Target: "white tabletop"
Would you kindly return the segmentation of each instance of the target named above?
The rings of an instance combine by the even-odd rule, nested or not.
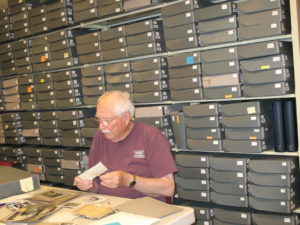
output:
[[[194,209],[190,207],[179,206],[182,210],[176,213],[160,218],[159,222],[156,222],[155,225],[190,225],[195,222],[195,218]],[[53,214],[45,218],[42,222],[71,222],[75,224],[82,225],[95,223],[95,220],[88,219],[78,215],[73,214],[72,211],[75,209],[62,208]],[[87,196],[96,196],[104,201],[108,201],[113,208],[127,201],[130,201],[131,199],[122,198],[118,197],[104,195],[100,195],[83,192],[80,192],[83,194],[78,197],[67,202],[79,202],[84,200],[81,200]],[[60,188],[44,186],[41,186],[41,189],[31,192],[24,194],[13,196],[5,199],[1,199],[0,203],[5,203],[22,199],[26,198],[43,191],[53,189],[62,189]],[[97,224],[101,224],[101,219],[97,221]],[[64,189],[63,190],[73,191],[75,190]],[[118,222],[122,225],[122,221]]]

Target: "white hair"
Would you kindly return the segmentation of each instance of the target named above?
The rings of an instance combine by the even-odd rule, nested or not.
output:
[[[129,111],[132,119],[134,118],[134,113],[135,109],[133,104],[130,98],[130,96],[128,92],[114,91],[107,91],[109,92],[105,92],[102,96],[99,97],[97,101],[97,105],[98,105],[107,97],[113,97],[113,101],[114,100],[111,104],[114,104],[116,112],[114,113],[118,114],[125,113],[123,112]]]

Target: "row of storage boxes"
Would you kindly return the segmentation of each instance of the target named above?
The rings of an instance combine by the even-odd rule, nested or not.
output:
[[[264,225],[268,224],[285,225],[287,224],[292,225],[296,225],[300,223],[298,214],[288,214],[276,213],[264,212],[248,209],[243,209],[234,207],[215,205],[217,204],[203,203],[189,200],[177,199],[175,197],[174,202],[176,204],[188,206],[194,208],[196,219],[195,225],[222,225],[226,224],[247,225]]]
[[[3,80],[4,103],[18,102],[17,106],[8,109],[20,109],[19,103],[23,102],[22,109],[33,109],[50,106],[54,108],[70,106],[93,105],[98,97],[106,90],[117,90],[131,92],[133,100],[138,103],[149,102],[155,102],[171,100],[177,101],[188,100],[233,98],[245,96],[252,97],[289,94],[294,92],[293,71],[291,67],[293,63],[289,54],[282,53],[292,50],[283,42],[272,41],[255,44],[191,53],[185,53],[167,57],[158,57],[136,61],[85,67],[80,70],[68,70],[60,72],[44,73],[37,75],[26,75],[16,78]],[[244,60],[237,60],[239,52],[245,52]],[[251,54],[247,53],[249,49],[253,50]],[[259,53],[258,49],[265,50]],[[59,104],[54,104],[56,99]]]
[[[224,152],[256,153],[273,149],[276,151],[297,151],[297,139],[295,107],[295,101],[286,99],[286,100],[249,101],[232,103],[208,103],[188,105],[183,106],[183,112],[178,112],[172,113],[172,125],[175,139],[176,147],[180,148],[207,152],[211,151],[216,152]]]
[[[45,181],[56,183],[62,183],[68,186],[73,186],[74,181],[74,177],[80,174],[87,168],[88,154],[88,149],[50,147],[48,148],[44,147],[30,146],[8,146],[2,145],[0,148],[0,160],[10,162],[15,167],[27,170],[31,172],[39,175],[40,180]]]
[[[272,212],[287,213],[291,213],[298,205],[297,187],[298,183],[298,164],[297,157],[260,156],[224,155],[217,154],[213,155],[192,153],[177,153],[175,157],[178,169],[178,173],[175,178],[177,186],[177,191],[178,197],[189,200],[194,200],[202,202],[210,202],[222,205],[253,209]]]
[[[125,12],[138,8],[147,7],[162,2],[159,0],[146,1],[126,0],[125,2],[121,1],[110,1],[92,0],[87,2],[85,1],[77,1],[73,2],[69,0],[57,1],[56,2],[50,1],[42,3],[35,1],[30,1],[15,1],[9,2],[9,8],[4,9],[0,12],[1,24],[0,22],[1,38],[1,42],[24,38],[55,30],[59,28],[75,25],[74,24],[84,20],[97,18]]]

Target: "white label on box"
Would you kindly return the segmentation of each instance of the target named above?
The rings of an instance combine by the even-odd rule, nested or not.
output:
[[[185,6],[186,5],[190,4],[190,0],[186,0],[185,2]]]
[[[159,70],[155,70],[154,74],[157,75],[159,74]]]
[[[200,215],[201,214],[205,214],[205,210],[199,210]]]
[[[76,115],[76,111],[72,111],[72,115],[75,116]],[[71,92],[73,91],[71,90],[70,90]]]
[[[243,161],[242,160],[238,160],[237,163],[238,166],[242,166],[243,165]]]
[[[285,206],[287,204],[283,201],[281,201],[280,204],[281,206]]]
[[[157,86],[159,84],[158,81],[154,81],[154,85]]]
[[[198,68],[198,65],[193,65],[192,68],[194,70]]]
[[[258,129],[254,129],[253,132],[255,133],[259,133],[261,131]]]
[[[195,88],[194,93],[200,93],[200,89],[196,89]]]
[[[116,8],[115,11],[115,12],[119,13],[117,12],[121,12],[121,9],[120,8]]]
[[[231,76],[234,78],[238,78],[238,74],[235,73]]]
[[[123,52],[126,50],[123,48],[122,47],[120,51]]]
[[[205,169],[201,169],[200,172],[200,174],[206,174],[206,173]]]
[[[128,88],[131,86],[128,84],[126,84],[125,87]]]
[[[21,191],[24,192],[28,192],[34,190],[33,179],[32,177],[27,177],[29,178],[22,179],[21,178],[19,182],[20,182]]]
[[[235,51],[235,49],[233,48],[229,48],[229,53],[234,53]]]
[[[280,189],[280,193],[286,193],[286,190],[284,189]]]
[[[234,66],[235,64],[234,60],[233,62],[229,62],[229,66]]]
[[[214,140],[213,143],[213,145],[218,145],[219,143],[219,141],[218,140]]]
[[[152,45],[154,44],[150,43],[148,44],[148,48],[150,48],[154,46]]]
[[[187,34],[189,34],[193,33],[193,30],[192,29],[188,29],[187,32]]]
[[[259,144],[255,141],[252,141],[251,144],[251,146],[257,146]]]
[[[206,185],[207,183],[207,181],[205,180],[201,180],[201,184]]]
[[[119,38],[119,43],[123,43],[124,39],[123,41],[123,38]]]
[[[275,56],[274,58],[273,56],[273,62],[277,62],[280,61],[280,57],[279,56]]]
[[[221,7],[222,10],[226,10],[228,8],[227,5],[228,4],[222,4]]]
[[[71,66],[71,62],[67,62],[67,65],[70,66]]]
[[[257,120],[256,116],[251,116],[250,119],[252,121],[256,121]]]
[[[246,219],[247,218],[247,214],[243,213],[241,213],[241,218]]]
[[[276,16],[280,14],[279,13],[278,10],[274,10],[273,12],[272,10],[272,16]]]
[[[284,218],[284,223],[291,223],[291,219],[289,218]]]
[[[277,28],[277,24],[276,23],[272,23],[271,26],[272,30],[273,29]]]
[[[73,125],[76,125],[77,124],[75,119],[73,122]]]
[[[272,43],[268,43],[267,46],[268,49],[274,48],[275,46],[273,42]]]
[[[152,62],[157,63],[158,61],[158,59],[156,58],[152,60],[154,61]]]
[[[192,82],[194,82],[194,83],[198,81],[198,78],[194,78],[193,77]]]
[[[281,179],[284,180],[288,179],[287,178],[287,176],[285,175],[281,175]]]
[[[189,11],[187,14],[186,12],[186,17],[191,17],[191,13]]]
[[[100,57],[100,53],[96,53],[96,57]]]
[[[65,22],[67,20],[64,18],[62,18],[62,21]]]
[[[240,184],[239,187],[241,189],[245,188],[244,187],[244,185]]]
[[[282,72],[282,69],[277,69],[276,71],[275,69],[275,74],[278,75],[278,74],[282,74],[283,70]]]
[[[209,225],[209,222],[208,221],[204,221],[204,225]]]
[[[61,12],[61,16],[64,16],[65,14],[65,12]],[[65,22],[65,20],[67,19],[63,18]]]
[[[200,157],[200,161],[202,162],[206,162],[206,158],[204,157]]]
[[[146,20],[145,25],[149,25],[150,23],[151,22],[147,21]]]
[[[211,133],[216,133],[218,131],[215,129],[211,129]]]
[[[79,143],[79,139],[77,137],[76,142],[77,143]]]
[[[276,88],[281,88],[281,83],[277,83],[273,86]]]
[[[147,37],[151,37],[152,35],[151,31],[150,33],[149,31],[147,34]]]
[[[256,112],[256,108],[253,106],[249,107],[247,107],[247,114],[255,114]]]
[[[215,117],[209,117],[210,122],[211,121],[215,121]]]
[[[118,31],[122,31],[123,29],[123,27],[119,27],[118,30]]]
[[[233,87],[231,88],[232,92],[237,92],[237,87]]]
[[[243,177],[243,173],[239,173],[238,171],[237,176],[238,178],[242,178]]]
[[[229,23],[231,23],[235,22],[235,17],[231,17],[230,19],[229,17]]]
[[[229,34],[227,35],[233,35],[234,33],[234,31],[233,30],[229,30],[227,33]]]
[[[130,76],[129,73],[126,73],[125,76],[127,78]]]
[[[159,94],[160,93],[156,92],[155,91],[154,96],[159,96]]]
[[[245,199],[246,198],[242,197],[241,196],[240,201],[245,201]]]
[[[287,162],[282,162],[282,166],[285,167],[287,166]]]
[[[215,107],[215,105],[213,104],[211,104],[207,107],[210,109],[214,109]]]
[[[194,41],[194,37],[190,37],[189,36],[188,41],[192,42],[190,41]]]
[[[201,192],[201,197],[206,197],[208,195],[204,192]]]

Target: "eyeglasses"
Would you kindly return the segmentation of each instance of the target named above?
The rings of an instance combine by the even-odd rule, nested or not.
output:
[[[127,112],[127,111],[124,112],[112,118],[108,119],[104,119],[96,117],[95,119],[99,122],[98,123],[103,125],[106,126],[110,125],[114,120],[123,115],[123,114]]]

